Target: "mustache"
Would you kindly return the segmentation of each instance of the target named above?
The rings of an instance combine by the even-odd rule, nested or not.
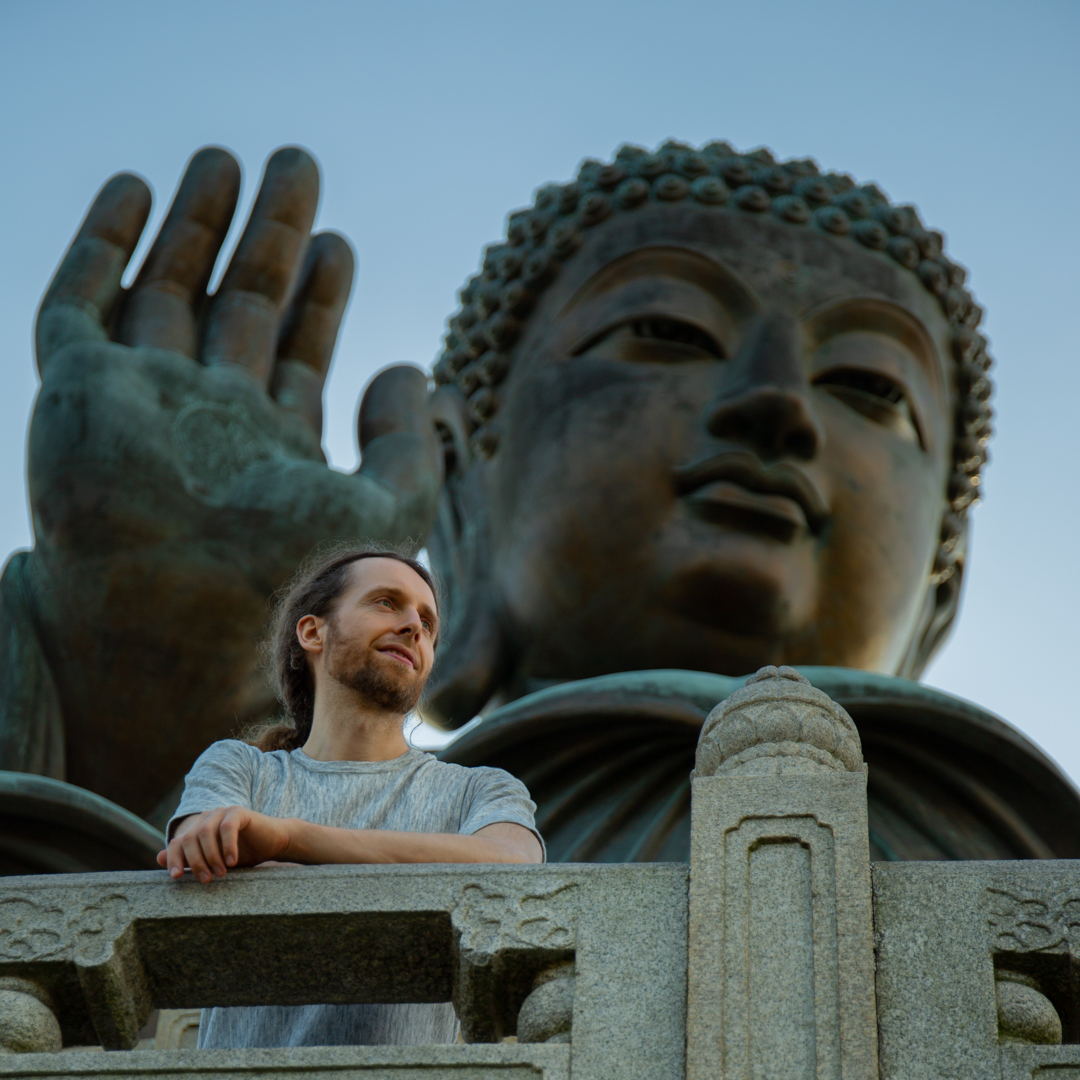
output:
[[[767,465],[751,451],[738,449],[719,453],[676,467],[674,474],[679,495],[685,495],[706,484],[718,481],[730,481],[757,493],[786,496],[800,505],[812,530],[816,533],[823,528],[829,517],[828,505],[814,483],[801,469],[789,462],[782,461]]]

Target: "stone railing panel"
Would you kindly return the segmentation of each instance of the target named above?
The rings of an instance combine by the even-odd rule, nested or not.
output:
[[[933,1074],[963,1080],[1051,1078],[1065,1080],[1080,1076],[1080,960],[1075,949],[1080,903],[1080,863],[1068,860],[952,863],[876,863],[873,868],[879,1028],[882,1076],[890,1080],[911,1080]]]
[[[86,1052],[63,1054],[13,1054],[0,1057],[0,1076],[22,1080],[79,1077],[108,1080],[182,1076],[194,1080],[222,1080],[229,1077],[287,1077],[291,1080],[325,1080],[329,1077],[369,1080],[429,1080],[438,1075],[460,1080],[570,1080],[570,1045],[502,1045],[403,1047],[328,1047],[266,1050],[138,1051],[123,1055]]]
[[[527,1037],[571,1044],[583,1076],[619,1080],[628,1075],[682,1080],[685,1034],[687,867],[650,863],[638,866],[452,867],[309,867],[237,871],[205,887],[189,879],[174,883],[163,871],[10,879],[0,891],[0,977],[35,1015],[46,1007],[57,1016],[65,1046],[98,1043],[110,1049],[130,1049],[152,1008],[187,1009],[217,1005],[455,1001],[467,1041],[492,1042],[516,1033],[519,1010],[535,992]],[[32,1054],[4,1057],[0,1075],[24,1075]],[[67,1076],[87,1054],[62,1055]],[[564,985],[543,989],[556,976]]]

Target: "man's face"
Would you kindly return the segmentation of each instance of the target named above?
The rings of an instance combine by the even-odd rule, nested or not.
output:
[[[681,205],[644,208],[595,228],[531,315],[502,394],[499,447],[487,467],[498,595],[520,658],[522,678],[576,678],[622,670],[670,667],[742,674],[766,663],[829,664],[895,673],[919,622],[936,551],[951,457],[952,393],[948,367],[949,327],[936,302],[910,272],[854,243],[775,221]]]
[[[404,715],[416,706],[432,667],[439,624],[434,597],[428,585],[407,565],[388,558],[366,558],[351,564],[349,585],[326,623],[325,669],[328,675],[359,693],[387,712]]]

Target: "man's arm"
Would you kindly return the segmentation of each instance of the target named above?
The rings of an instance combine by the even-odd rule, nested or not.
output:
[[[526,827],[510,822],[496,822],[468,835],[339,828],[312,824],[295,818],[273,818],[237,805],[192,815],[181,822],[167,848],[158,854],[158,861],[175,879],[181,876],[186,865],[203,884],[225,875],[227,869],[274,861],[308,864],[350,863],[541,863],[542,851],[536,836]]]

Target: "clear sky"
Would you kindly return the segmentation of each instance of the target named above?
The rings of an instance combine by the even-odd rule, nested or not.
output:
[[[570,178],[580,158],[609,156],[623,140],[652,146],[671,136],[697,144],[721,137],[744,149],[766,144],[780,156],[808,156],[919,206],[928,225],[945,230],[951,256],[969,267],[996,358],[998,432],[974,529],[965,605],[955,634],[926,681],[985,705],[1023,729],[1080,780],[1080,697],[1068,673],[1078,671],[1080,592],[1075,432],[1080,393],[1076,324],[1080,290],[1079,7],[1071,0],[908,0],[904,3],[833,0],[620,0],[323,2],[2,0],[0,18],[0,554],[31,544],[25,489],[25,436],[36,384],[31,355],[31,321],[41,293],[96,188],[114,171],[135,170],[157,193],[151,236],[188,156],[204,143],[227,145],[243,161],[248,201],[268,153],[284,143],[303,143],[323,166],[324,194],[318,225],[344,231],[358,249],[357,283],[327,391],[327,451],[335,466],[355,467],[355,404],[372,372],[391,362],[432,363],[457,291],[486,243],[500,238],[506,212],[528,202],[536,185]]]

